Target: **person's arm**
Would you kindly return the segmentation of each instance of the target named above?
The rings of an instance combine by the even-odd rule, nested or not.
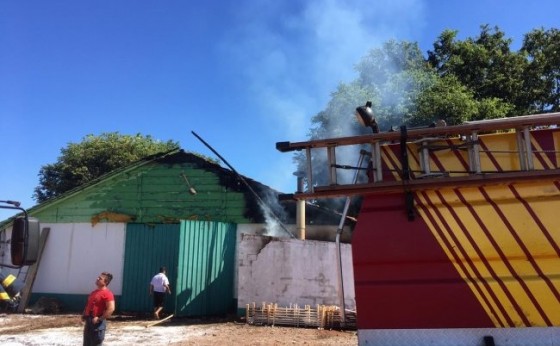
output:
[[[164,286],[166,290],[167,293],[171,294],[170,284],[168,279],[166,275],[164,281]]]
[[[152,295],[153,293],[154,288],[153,284],[150,284],[149,287],[149,294]]]
[[[108,301],[106,305],[106,308],[103,315],[102,316],[103,319],[106,319],[112,315],[115,309],[115,301],[113,300],[109,301]]]
[[[100,317],[95,316],[92,320],[93,323],[96,324],[102,320],[104,320],[111,316],[115,309],[115,301],[113,300],[109,301],[107,301],[105,310],[102,316]]]

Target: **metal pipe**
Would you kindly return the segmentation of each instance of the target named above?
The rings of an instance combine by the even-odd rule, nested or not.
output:
[[[471,135],[472,146],[470,152],[472,152],[472,160],[473,166],[471,167],[471,171],[475,171],[478,175],[482,172],[481,170],[480,151],[480,146],[478,143],[478,133],[474,130]]]
[[[516,137],[518,153],[519,157],[520,169],[525,171],[528,170],[527,165],[525,149],[526,148],[523,141],[522,132],[520,132],[517,128],[516,133]]]
[[[306,212],[306,201],[302,199],[298,199],[296,203],[296,235],[298,239],[304,240],[306,235],[305,236]],[[300,193],[304,192],[304,172],[299,171],[294,173],[297,177],[297,192]]]
[[[336,250],[337,261],[338,283],[338,297],[341,308],[341,323],[343,327],[346,323],[345,312],[344,287],[343,281],[342,262],[342,258],[340,240],[340,236],[341,236],[351,200],[351,196],[347,196],[345,202],[342,214],[337,231],[335,240],[337,251]],[[358,180],[360,169],[362,167],[364,159],[367,153],[365,150],[361,150],[360,155],[357,166],[354,176],[353,183],[356,184]]]
[[[336,185],[337,183],[336,154],[336,150],[334,146],[330,146],[328,147],[327,148],[327,154],[329,165],[329,181],[330,185]]]
[[[527,162],[527,170],[533,170],[534,168],[533,156],[531,139],[531,135],[529,129],[529,127],[524,127],[523,130],[523,135],[525,142],[525,151]]]
[[[314,192],[314,184],[312,174],[312,165],[311,148],[306,148],[307,169],[307,190],[310,194]]]

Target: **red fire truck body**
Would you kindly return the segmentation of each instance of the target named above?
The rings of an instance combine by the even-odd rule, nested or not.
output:
[[[311,184],[309,190],[293,195],[297,199],[326,198],[340,196],[363,196],[363,201],[352,238],[357,321],[359,344],[369,345],[560,345],[560,230],[558,214],[560,210],[560,127],[560,113],[466,123],[462,125],[420,129],[402,129],[398,132],[296,143],[277,143],[279,151],[305,150],[308,157],[308,181],[313,181],[311,159],[316,151],[326,149],[329,167],[339,167],[336,150],[343,146],[371,147],[371,164],[368,169],[370,179],[366,182],[341,183],[334,170],[327,185],[321,186]]]

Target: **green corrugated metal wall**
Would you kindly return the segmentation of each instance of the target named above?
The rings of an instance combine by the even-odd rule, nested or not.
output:
[[[233,295],[234,281],[234,264],[236,237],[236,224],[226,223],[198,221],[181,221],[181,241],[179,247],[179,264],[177,274],[177,287],[183,292],[177,296],[176,305],[176,315],[181,316],[192,316],[215,315],[223,314],[234,309],[235,303]]]
[[[176,278],[180,236],[180,229],[179,224],[158,224],[154,225],[136,224],[127,224],[122,294],[118,308],[121,312],[152,312],[152,300],[148,293],[150,280],[159,270],[162,265],[167,267],[169,279]],[[172,296],[168,296],[164,308],[166,312],[174,312],[175,302]],[[174,292],[174,282],[171,282],[172,292]]]
[[[197,316],[220,315],[233,310],[236,305],[233,297],[234,277],[234,264],[236,237],[236,224],[206,221],[181,221],[181,224],[158,224],[154,225],[128,224],[126,232],[126,243],[122,294],[118,308],[121,312],[152,312],[152,300],[148,293],[149,281],[162,264],[167,267],[173,294],[167,297],[164,309],[168,313],[173,313],[177,316]]]

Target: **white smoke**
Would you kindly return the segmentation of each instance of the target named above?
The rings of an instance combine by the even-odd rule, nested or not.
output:
[[[239,0],[237,18],[234,22],[243,24],[230,29],[229,35],[219,46],[225,56],[233,61],[234,66],[245,66],[235,72],[254,96],[251,102],[263,111],[259,112],[266,118],[262,134],[270,137],[272,141],[305,141],[311,126],[311,118],[326,107],[331,95],[341,83],[348,83],[356,78],[354,66],[365,54],[388,40],[408,37],[421,26],[425,0],[315,0],[311,1]],[[289,154],[272,155],[267,167],[266,180],[278,189],[291,191],[296,185],[292,173],[296,169]],[[343,137],[352,135],[352,122],[341,125],[349,127],[340,130],[345,131]],[[343,164],[355,164],[359,153],[355,153]],[[365,96],[354,107],[368,101]],[[348,175],[343,173],[343,179],[348,179]],[[347,114],[352,117],[353,109]]]
[[[368,51],[393,38],[406,35],[416,28],[423,11],[423,0],[322,0],[298,2],[264,0],[260,1],[241,1],[239,14],[243,27],[232,28],[229,42],[222,46],[227,56],[240,61],[239,66],[247,66],[240,73],[248,82],[256,102],[260,103],[267,120],[272,120],[271,127],[283,131],[281,138],[304,138],[310,126],[310,118],[323,108],[338,84],[350,81],[355,78],[354,66]]]
[[[263,235],[275,237],[283,237],[281,238],[291,237],[284,223],[287,218],[287,214],[283,207],[279,204],[278,195],[269,190],[263,193],[261,190],[260,196],[263,202],[258,204],[264,216],[266,227],[263,233]]]

